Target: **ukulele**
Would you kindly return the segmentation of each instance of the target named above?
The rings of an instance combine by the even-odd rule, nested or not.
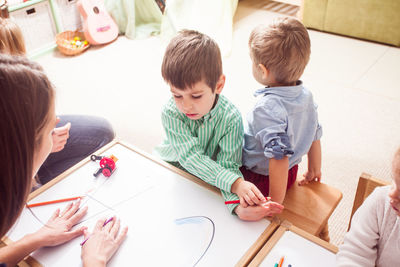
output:
[[[117,25],[112,18],[107,12],[105,8],[104,4],[102,0],[78,0],[77,5],[78,9],[83,18],[83,28],[85,37],[90,43],[95,45],[108,43],[116,39],[118,35],[119,30]]]

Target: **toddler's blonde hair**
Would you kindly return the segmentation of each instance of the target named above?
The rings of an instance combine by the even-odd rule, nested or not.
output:
[[[311,46],[309,36],[307,30],[301,22],[296,19],[287,17],[278,19],[269,25],[261,25],[255,28],[251,33],[249,40],[249,46],[252,59],[254,64],[263,64],[274,76],[276,82],[283,84],[289,84],[297,81],[301,76],[309,60],[311,52]]]
[[[18,25],[9,19],[0,18],[0,52],[13,55],[25,55],[26,51],[24,39],[21,31]]]

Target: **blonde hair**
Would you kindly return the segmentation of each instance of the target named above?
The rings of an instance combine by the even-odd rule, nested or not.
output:
[[[253,63],[258,64],[262,64],[271,72],[278,83],[287,84],[295,82],[301,77],[308,62],[311,52],[311,46],[309,36],[307,30],[301,22],[296,19],[287,17],[278,19],[268,26],[262,25],[257,27],[251,32],[249,40],[249,46]]]
[[[9,19],[0,18],[0,52],[13,55],[25,55],[26,51],[24,39],[21,31],[18,25]]]

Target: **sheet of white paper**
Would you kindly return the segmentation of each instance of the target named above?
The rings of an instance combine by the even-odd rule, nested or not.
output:
[[[284,257],[284,262],[283,266],[287,266],[290,264],[294,267],[318,267],[322,266],[327,267],[336,266],[336,254],[292,232],[286,231],[280,239],[275,245],[260,265],[260,267],[270,267],[279,261],[281,257]]]

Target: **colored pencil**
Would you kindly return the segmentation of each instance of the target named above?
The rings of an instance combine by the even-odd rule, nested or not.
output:
[[[280,257],[282,258],[280,259],[278,267],[282,267],[283,261],[284,261],[284,257]]]
[[[113,220],[113,217],[110,218],[104,222],[103,227]],[[84,241],[80,243],[80,246],[82,246],[86,243],[90,236],[88,236]]]
[[[27,207],[32,208],[30,207],[35,207],[40,206],[52,204],[64,202],[75,200],[82,198],[84,198],[81,196],[77,196],[79,197],[75,197],[62,199],[55,200],[42,202],[30,204],[27,204]]]
[[[225,201],[225,204],[240,204],[240,200],[234,200],[232,201]],[[266,197],[266,200],[269,201],[272,199],[270,197]]]

